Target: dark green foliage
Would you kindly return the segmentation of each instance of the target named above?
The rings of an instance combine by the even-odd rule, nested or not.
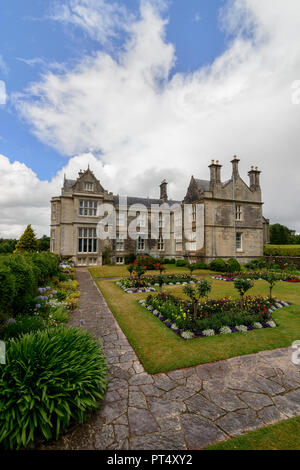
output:
[[[239,278],[234,281],[234,286],[238,291],[240,294],[241,300],[242,300],[246,292],[254,286],[254,283],[251,281],[247,279],[245,279]]]
[[[204,269],[209,269],[209,267],[206,263],[202,262],[198,261],[200,262],[196,262],[194,266],[195,266],[195,269],[203,270]]]
[[[34,331],[43,330],[47,328],[47,322],[43,318],[39,316],[29,315],[23,315],[18,317],[14,322],[7,322],[0,330],[0,339],[6,341],[11,338],[16,338],[22,335],[22,334],[29,333]]]
[[[38,251],[41,252],[45,252],[50,250],[50,237],[49,237],[45,235],[42,238],[38,239]]]
[[[153,258],[149,256],[138,256],[136,259],[135,263],[144,268],[147,270],[155,270],[155,266],[157,263],[157,259]]]
[[[262,269],[266,267],[267,265],[265,261],[266,260],[260,259],[255,259],[257,260],[253,260],[246,264],[245,265],[246,268],[252,270],[258,269]]]
[[[182,260],[180,259],[176,261],[176,266],[179,267],[183,267],[187,266],[187,262],[186,260]]]
[[[84,330],[72,328],[54,329],[27,334],[16,340],[10,340],[7,344],[7,364],[0,366],[0,444],[6,449],[16,449],[27,447],[29,443],[40,437],[46,440],[57,439],[61,431],[65,430],[71,423],[84,422],[89,412],[97,408],[105,393],[107,368],[105,358],[97,340]]]
[[[12,255],[7,258],[4,262],[9,268],[11,272],[15,279],[15,294],[12,300],[12,304],[11,306],[12,310],[15,314],[26,311],[31,303],[32,299],[36,292],[38,285],[38,281],[37,272],[34,267],[33,263],[28,262],[25,255],[18,254],[20,255]]]
[[[9,267],[3,264],[2,266],[0,263],[0,313],[7,313],[11,311],[16,291],[16,281],[15,277]]]
[[[109,246],[105,246],[105,247],[102,253],[102,260],[104,265],[111,264],[112,254],[112,248]]]
[[[125,264],[131,264],[135,261],[136,257],[134,253],[132,253],[126,256],[125,257]]]
[[[239,262],[236,259],[232,258],[227,261],[227,268],[228,272],[232,273],[236,272],[240,272],[241,270],[241,266]]]
[[[292,232],[289,228],[280,224],[272,224],[274,225],[270,225],[270,244],[279,245],[286,245],[291,244],[293,243]]]
[[[228,267],[226,262],[222,259],[220,258],[218,258],[212,261],[211,262],[209,266],[212,271],[221,272],[227,272]]]
[[[30,310],[32,306],[32,298],[36,295],[38,285],[44,283],[45,281],[58,273],[58,257],[52,253],[38,253],[28,254],[30,253],[7,255],[1,256],[0,261],[0,312],[16,315]]]
[[[174,259],[164,259],[163,262],[165,264],[176,264],[176,260]]]
[[[11,253],[14,251],[17,243],[17,240],[13,239],[0,239],[0,254],[2,253],[6,254]]]

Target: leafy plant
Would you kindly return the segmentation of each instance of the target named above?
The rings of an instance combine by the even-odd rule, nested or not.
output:
[[[208,294],[211,290],[211,285],[208,281],[204,280],[201,280],[198,284],[196,288],[192,287],[191,285],[187,285],[183,287],[183,290],[185,294],[191,298],[193,305],[194,318],[196,319],[197,317],[198,301],[199,303],[200,298],[207,297]]]
[[[269,298],[272,299],[272,291],[276,283],[277,281],[278,283],[278,277],[275,273],[267,272],[262,275],[262,279],[264,279],[269,285]]]
[[[226,272],[228,267],[227,263],[222,259],[220,258],[218,258],[212,261],[211,262],[209,266],[212,271],[221,272]]]
[[[18,449],[27,447],[29,443],[39,438],[47,440],[58,439],[60,432],[64,430],[72,423],[83,422],[90,411],[98,408],[99,400],[103,399],[106,387],[107,367],[106,362],[98,341],[83,329],[67,328],[65,329],[53,329],[27,334],[16,340],[10,340],[7,344],[7,363],[0,368],[0,445],[7,449]]]
[[[32,225],[28,225],[23,234],[20,238],[16,245],[15,252],[16,253],[29,252],[33,252],[37,250],[38,244],[34,231],[31,226]]]
[[[244,302],[243,301],[245,293],[254,286],[254,283],[251,281],[247,279],[245,279],[239,278],[234,281],[234,286],[238,291],[240,295],[241,300],[241,304],[242,306]]]

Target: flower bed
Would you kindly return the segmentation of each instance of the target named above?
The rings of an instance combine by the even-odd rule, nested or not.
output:
[[[263,278],[267,271],[263,271],[265,272],[255,272],[233,273],[228,273],[220,275],[212,276],[213,279],[220,280],[228,282],[234,282],[237,278],[242,278],[250,280],[264,280]],[[279,281],[299,283],[300,282],[300,278],[291,275],[284,272],[280,273],[276,273],[277,280]]]
[[[246,332],[254,329],[267,328],[273,328],[277,326],[272,317],[272,312],[280,308],[291,305],[287,302],[271,301],[266,299],[255,297],[246,297],[242,309],[240,302],[229,298],[208,301],[199,303],[196,318],[194,317],[191,303],[165,293],[159,293],[155,295],[149,295],[146,300],[141,300],[139,303],[145,307],[169,328],[184,339],[190,339],[203,336],[212,336],[220,334],[228,334],[238,332]]]
[[[144,276],[140,279],[135,278],[137,277],[126,278],[116,282],[116,286],[117,285],[122,288],[125,292],[130,293],[156,292],[156,290],[153,286],[157,287],[161,285],[185,285],[190,283],[192,284],[197,282],[190,275],[180,274],[176,275],[148,276]]]

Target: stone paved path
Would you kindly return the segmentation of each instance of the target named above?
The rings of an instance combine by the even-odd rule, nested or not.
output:
[[[246,356],[150,376],[144,369],[86,269],[80,269],[77,274],[81,292],[79,308],[73,315],[71,324],[86,328],[101,338],[109,366],[110,382],[103,407],[90,418],[87,424],[75,426],[55,444],[41,446],[45,449],[140,449],[161,450],[199,449],[209,444],[229,438],[300,414],[300,367],[296,367],[291,361],[291,350],[287,348]]]

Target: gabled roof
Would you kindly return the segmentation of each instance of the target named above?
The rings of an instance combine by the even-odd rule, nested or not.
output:
[[[210,181],[207,180],[195,179],[196,182],[199,190],[209,191],[210,187]]]

